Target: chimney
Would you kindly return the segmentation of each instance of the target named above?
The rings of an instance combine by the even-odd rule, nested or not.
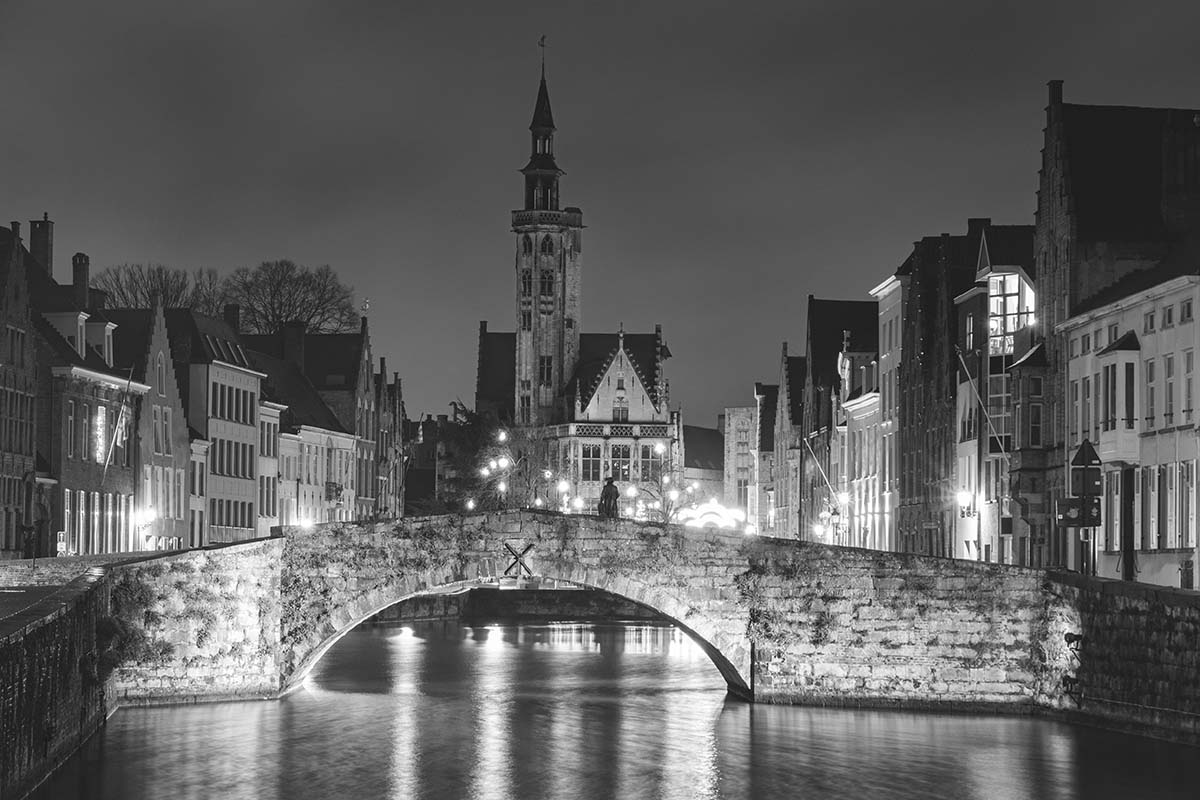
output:
[[[10,224],[12,232],[13,237],[15,241],[20,241],[20,223],[17,221],[12,221]]]
[[[53,276],[53,222],[49,220],[48,213],[44,213],[42,220],[34,220],[30,222],[30,240],[29,249],[33,258],[40,263],[47,275]]]
[[[1063,80],[1058,79],[1048,81],[1049,95],[1049,105],[1054,106],[1061,105],[1063,101]]]
[[[294,320],[284,324],[282,331],[282,357],[286,360],[293,362],[303,371],[305,367],[305,325],[303,321]]]
[[[72,257],[74,298],[76,305],[81,309],[87,309],[89,305],[89,275],[90,259],[85,253],[77,253]]]
[[[225,321],[232,329],[236,333],[240,333],[240,304],[226,304],[223,308],[223,317]]]

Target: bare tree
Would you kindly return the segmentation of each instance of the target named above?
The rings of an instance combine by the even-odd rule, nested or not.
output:
[[[116,308],[150,308],[157,304],[165,308],[191,308],[206,314],[219,315],[226,295],[223,280],[214,269],[197,269],[190,274],[184,269],[168,267],[161,264],[123,264],[109,267],[94,277],[92,284],[108,294],[108,306]]]
[[[226,279],[225,288],[229,297],[236,298],[242,308],[241,318],[244,331],[252,333],[277,333],[289,321],[302,321],[309,333],[333,333],[354,330],[360,319],[353,303],[353,289],[341,282],[331,267],[326,265],[315,268],[306,267],[285,259],[265,262],[254,268],[241,267]]]
[[[167,267],[161,264],[122,264],[109,267],[94,277],[92,283],[108,295],[108,305],[120,308],[149,308],[156,304],[166,307],[179,307],[187,305],[191,294],[191,283],[188,273],[184,270]]]

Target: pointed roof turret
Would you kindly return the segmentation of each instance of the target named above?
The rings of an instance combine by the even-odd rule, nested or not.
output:
[[[553,119],[546,81],[543,73],[540,82],[535,108],[530,126],[530,131],[547,130],[552,131],[556,129]]]

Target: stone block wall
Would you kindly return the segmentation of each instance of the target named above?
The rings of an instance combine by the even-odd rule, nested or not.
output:
[[[107,615],[108,585],[100,572],[80,576],[35,605],[0,621],[0,798],[20,798],[74,752],[106,719],[104,687],[97,671],[97,623]]]
[[[184,552],[111,567],[112,615],[127,625],[140,630],[145,636],[132,656],[118,665],[108,685],[112,705],[190,702],[232,698],[275,697],[279,690],[280,557],[283,541],[267,539]]]
[[[1069,632],[1084,637],[1071,657],[1070,674],[1078,680],[1078,692],[1063,708],[1093,722],[1119,723],[1122,728],[1149,735],[1163,736],[1200,746],[1200,592],[1105,579],[1088,578],[1072,573],[1055,573],[1047,583],[1047,590],[1067,606],[1077,610],[1077,615],[1047,630],[1048,646],[1065,648],[1064,635]]]
[[[737,578],[747,605],[752,639],[755,643],[754,698],[766,702],[952,708],[1008,708],[1059,703],[1061,676],[1068,665],[1065,648],[1049,652],[1041,645],[1050,620],[1070,613],[1050,614],[1039,571],[972,562],[808,544],[784,546],[777,540],[760,540],[749,570]]]
[[[61,585],[68,583],[84,574],[90,567],[105,566],[122,561],[156,557],[159,553],[137,553],[111,554],[8,560],[0,563],[0,587],[11,586],[38,586]]]

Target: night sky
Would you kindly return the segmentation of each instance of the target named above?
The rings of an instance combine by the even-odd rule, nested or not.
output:
[[[563,204],[584,210],[584,331],[650,331],[660,322],[675,357],[667,365],[674,401],[690,424],[713,425],[722,406],[751,404],[753,380],[777,381],[780,342],[803,351],[805,297],[860,298],[892,272],[920,236],[963,232],[968,216],[989,216],[999,223],[1032,223],[1048,79],[1064,78],[1066,102],[1189,107],[1200,105],[1200,3],[710,3],[619,3],[204,2],[188,4],[6,0],[0,24],[0,75],[4,76],[2,219],[30,220],[48,211],[56,224],[56,276],[67,281],[71,253],[87,251],[95,268],[129,261],[226,270],[279,258],[333,266],[370,306],[373,346],[403,378],[408,414],[441,413],[456,396],[473,405],[478,321],[486,318],[494,331],[514,329],[512,209],[519,205],[538,75],[538,36],[547,35],[547,74],[556,123]]]

